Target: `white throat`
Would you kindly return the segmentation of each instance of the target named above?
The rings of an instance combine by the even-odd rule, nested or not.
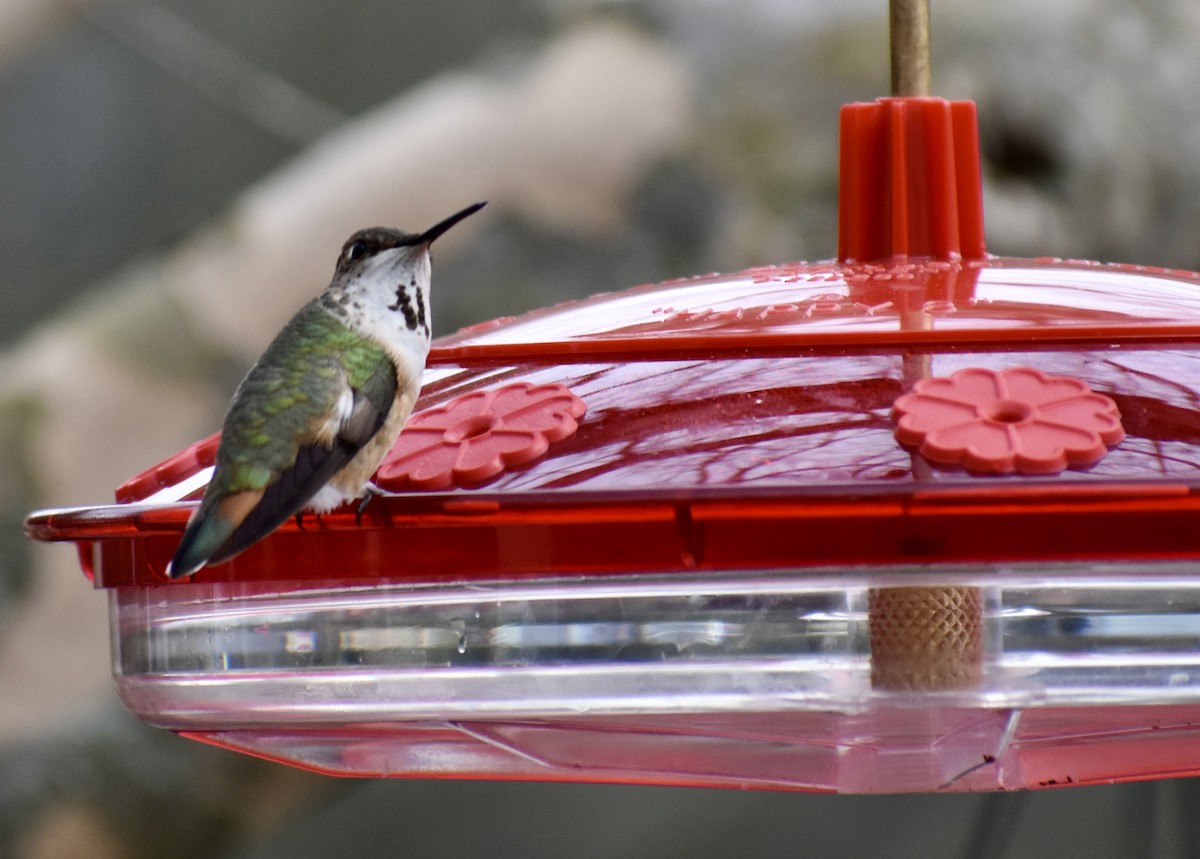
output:
[[[326,309],[343,320],[351,329],[380,344],[396,363],[399,370],[407,370],[419,379],[430,346],[432,326],[429,298],[431,265],[427,246],[394,248],[377,254],[330,286],[320,298]]]

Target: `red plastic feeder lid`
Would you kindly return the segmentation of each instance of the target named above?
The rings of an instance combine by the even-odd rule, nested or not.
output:
[[[440,339],[431,353],[423,393],[412,422],[379,472],[380,485],[395,493],[372,500],[360,527],[349,510],[330,513],[300,530],[290,524],[226,565],[201,571],[197,579],[308,579],[325,577],[438,578],[1003,559],[1177,557],[1195,552],[1190,536],[1199,523],[1200,431],[1194,403],[1200,400],[1200,275],[1076,262],[989,259],[963,262],[797,263],[639,288],[531,314]],[[39,539],[82,541],[86,562],[100,585],[158,584],[191,508],[202,490],[216,444],[210,438],[123,486],[118,505],[36,514],[27,527]],[[971,421],[1002,430],[994,454],[954,439]],[[1028,426],[1050,433],[1031,441]]]
[[[196,581],[356,579],[437,581],[530,576],[908,564],[1194,557],[1200,480],[1200,273],[1053,259],[1003,259],[984,255],[974,105],[937,99],[886,99],[843,110],[841,260],[775,265],[644,286],[473,327],[434,342],[417,411],[376,477],[387,495],[372,500],[360,524],[349,509],[287,526],[225,565],[200,571]],[[35,539],[79,541],[86,566],[100,586],[158,585],[212,461],[215,441],[209,438],[121,487],[116,505],[34,514],[26,526]]]

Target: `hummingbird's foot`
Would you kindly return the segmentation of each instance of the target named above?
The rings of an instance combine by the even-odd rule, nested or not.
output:
[[[299,530],[304,530],[303,515],[303,510],[296,512],[294,518],[296,526]]]
[[[368,484],[366,488],[364,496],[357,506],[355,518],[356,526],[361,526],[363,515],[369,503],[373,497],[379,493],[374,486]]]

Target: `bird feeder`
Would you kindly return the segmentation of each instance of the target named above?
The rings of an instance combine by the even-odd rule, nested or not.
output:
[[[780,788],[858,793],[1026,788],[1200,774],[1200,273],[1073,260],[1000,258],[986,253],[975,105],[905,92],[841,111],[839,258],[821,263],[784,263],[645,286],[472,327],[434,342],[416,412],[375,478],[382,491],[360,519],[352,507],[287,525],[231,561],[175,582],[164,571],[212,468],[216,438],[205,439],[117,488],[116,504],[33,513],[26,528],[34,539],[75,541],[86,576],[109,593],[115,687],[128,708],[147,722],[214,744],[325,773],[364,776],[445,776]]]

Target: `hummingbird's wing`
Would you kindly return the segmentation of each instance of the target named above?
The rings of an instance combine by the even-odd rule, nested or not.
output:
[[[300,445],[293,463],[281,471],[277,479],[265,486],[259,499],[225,541],[209,558],[208,563],[217,564],[232,557],[270,533],[304,508],[308,503],[358,452],[382,427],[394,400],[397,384],[394,365],[387,359],[380,361],[376,370],[358,389],[352,387],[336,417],[315,430],[311,439]]]

